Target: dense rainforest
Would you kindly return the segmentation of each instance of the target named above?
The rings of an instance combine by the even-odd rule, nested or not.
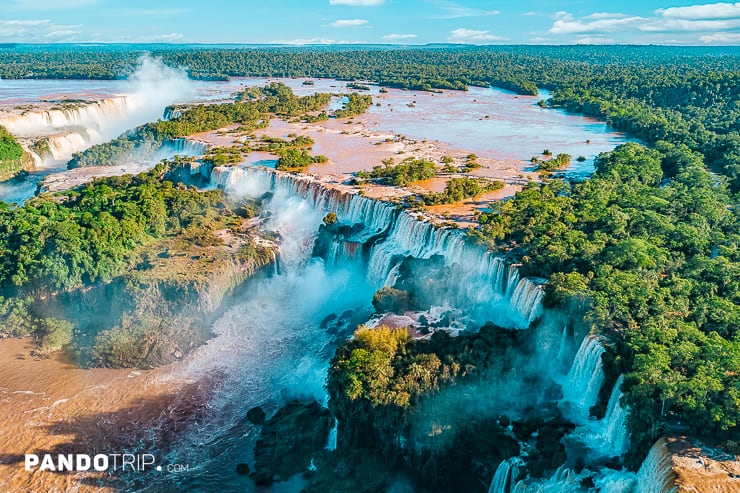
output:
[[[542,104],[594,115],[642,140],[598,157],[594,176],[577,184],[554,178],[529,185],[510,200],[492,205],[470,232],[471,239],[520,261],[523,274],[548,279],[546,304],[579,315],[594,332],[606,336],[605,370],[610,384],[622,373],[632,441],[626,464],[636,467],[656,438],[667,433],[689,433],[721,440],[727,447],[738,447],[740,410],[740,212],[737,205],[740,188],[740,50],[732,49],[629,47],[431,47],[407,49],[379,48],[217,48],[156,46],[131,49],[82,47],[74,52],[20,47],[0,52],[0,77],[39,77],[117,78],[131,71],[141,53],[148,51],[172,64],[186,65],[195,78],[226,78],[232,76],[332,77],[419,90],[464,89],[471,85],[494,85],[525,94],[537,94],[537,87],[552,90],[552,98]],[[456,382],[511,369],[510,350],[531,351],[526,342],[490,326],[476,334],[417,343],[392,330],[362,331],[338,350],[328,379],[334,413],[361,426],[367,435],[355,434],[352,444],[387,454],[394,437],[382,431],[401,429],[408,424],[419,402]],[[16,214],[29,224],[5,217],[0,223],[18,225],[13,245],[0,243],[0,253],[6,257],[0,277],[5,289],[32,285],[34,272],[55,273],[54,265],[40,260],[38,247],[29,253],[22,240],[33,246],[43,237],[38,221],[46,209],[59,216],[54,201],[38,199]],[[263,108],[251,108],[248,114],[211,115],[205,107],[170,122],[160,122],[141,131],[171,137],[217,127],[227,120],[258,126]],[[414,159],[380,167],[359,176],[398,185],[433,174],[430,164]],[[506,442],[498,426],[484,421],[461,431],[460,461],[477,461],[476,436]],[[416,457],[412,467],[452,482],[457,466],[441,464],[440,457]],[[445,193],[428,197],[431,204],[477,192],[478,182],[456,181]],[[61,281],[77,283],[86,270],[59,270]],[[565,426],[556,419],[547,443],[556,443]],[[565,157],[541,164],[542,170],[557,169]],[[365,106],[364,96],[355,96],[352,108]],[[603,414],[605,395],[592,413]],[[238,102],[217,111],[241,110]],[[507,455],[485,457],[491,465]],[[308,160],[298,151],[288,159]],[[62,245],[76,256],[85,251]],[[460,484],[448,482],[445,487],[452,492]],[[541,471],[561,464],[540,464]],[[550,457],[562,457],[559,448]]]
[[[598,332],[605,334],[612,345],[606,360],[613,381],[621,373],[626,374],[624,388],[631,411],[628,427],[633,436],[633,450],[644,454],[657,437],[682,423],[694,434],[707,434],[726,439],[737,439],[740,416],[740,282],[740,212],[725,183],[707,172],[700,156],[684,145],[661,142],[652,150],[637,144],[627,144],[597,158],[594,178],[573,185],[557,179],[528,186],[511,201],[496,203],[491,212],[480,216],[480,227],[471,233],[478,239],[521,260],[524,273],[546,278],[547,303],[554,307],[575,306]]]
[[[237,279],[272,260],[271,254],[266,248],[254,246],[248,236],[231,250],[219,251],[222,241],[214,232],[233,229],[235,236],[241,233],[241,217],[251,217],[255,210],[254,204],[230,204],[221,190],[201,191],[174,184],[169,173],[178,163],[159,164],[151,171],[134,177],[129,175],[102,179],[56,196],[44,194],[16,208],[0,202],[0,337],[32,335],[38,343],[37,354],[44,356],[64,348],[82,364],[95,366],[148,367],[170,361],[171,354],[205,341],[208,337],[207,327],[198,323],[204,314],[199,307],[203,293],[221,296],[224,288],[204,285],[215,273],[231,267]]]
[[[563,47],[513,46],[487,47],[433,46],[410,49],[369,48],[292,48],[270,47],[248,49],[168,46],[90,47],[78,46],[72,52],[60,45],[48,49],[21,45],[14,49],[0,51],[0,78],[120,78],[132,71],[138,57],[145,52],[162,57],[167,63],[186,66],[194,78],[224,78],[239,76],[331,77],[349,80],[369,80],[382,85],[422,90],[447,89],[464,89],[470,85],[494,85],[524,94],[536,94],[538,87],[553,90],[550,104],[604,118],[608,123],[649,143],[661,140],[684,144],[704,155],[706,164],[729,177],[732,191],[740,191],[740,124],[735,103],[740,95],[740,87],[737,82],[740,52],[735,49],[656,47]]]

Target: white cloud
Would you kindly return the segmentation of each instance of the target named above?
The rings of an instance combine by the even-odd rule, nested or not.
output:
[[[623,14],[609,14],[603,13],[591,14],[597,16],[592,18],[586,17],[580,19],[576,19],[570,14],[565,12],[557,13],[557,17],[549,31],[554,34],[571,34],[608,33],[620,31],[629,28],[633,28],[644,22],[647,19],[637,16],[626,16]]]
[[[345,20],[338,20],[333,22],[328,25],[339,28],[352,27],[358,27],[367,25],[369,21],[362,19],[349,19]]]
[[[449,41],[457,43],[482,43],[496,41],[501,41],[507,39],[500,36],[494,35],[487,30],[476,30],[463,28],[459,28],[450,32]]]
[[[329,0],[330,5],[337,5],[360,6],[364,7],[371,6],[376,6],[384,4],[386,0]]]
[[[717,3],[655,10],[655,15],[649,18],[621,13],[597,12],[578,18],[567,12],[555,13],[553,25],[548,32],[560,35],[597,35],[612,33],[632,33],[631,41],[638,38],[634,36],[639,33],[703,33],[702,36],[682,39],[680,43],[696,42],[715,43],[723,41],[713,39],[712,34],[740,29],[740,3]],[[677,42],[660,38],[650,38],[655,42]]]
[[[740,18],[740,2],[734,3],[722,3],[706,4],[678,7],[674,7],[656,10],[655,14],[668,18],[691,19],[697,20],[718,19],[731,19]]]
[[[717,32],[709,35],[700,36],[699,40],[706,44],[713,44],[724,45],[729,44],[734,45],[740,43],[740,33]]]
[[[692,31],[716,31],[728,29],[732,29],[740,27],[740,19],[714,20],[699,20],[677,19],[656,19],[645,23],[638,27],[641,31],[654,32],[669,32]]]
[[[99,0],[12,0],[3,8],[8,8],[12,10],[41,10],[45,11],[54,10],[64,10],[85,7],[98,3]]]
[[[323,38],[315,37],[313,38],[302,38],[287,40],[276,40],[271,42],[271,44],[293,45],[298,46],[320,44],[324,45],[345,44],[367,44],[362,41],[352,41],[338,40],[327,38]]]
[[[441,8],[445,13],[435,16],[435,18],[450,19],[472,17],[480,17],[498,15],[502,12],[498,10],[488,10],[466,7],[458,5],[449,5]]]
[[[536,16],[539,14],[535,11],[528,11],[526,12],[525,12],[521,15],[528,16]]]
[[[172,32],[172,33],[153,36],[149,37],[150,41],[173,42],[181,41],[184,37],[184,35],[180,33]]]
[[[86,36],[85,42],[106,43],[177,43],[189,41],[185,35],[180,33],[175,32],[160,34],[155,34],[135,35],[129,34],[115,35],[105,32],[94,32]]]
[[[630,16],[626,14],[620,13],[601,12],[597,12],[584,17],[583,19],[591,20],[612,19],[628,18]]]
[[[82,25],[58,25],[47,19],[39,20],[0,20],[0,42],[55,42],[72,40],[75,35],[80,34]]]
[[[581,36],[576,40],[576,44],[583,45],[605,45],[616,44],[615,40],[611,38],[607,38],[600,36]]]
[[[412,39],[417,37],[417,35],[415,34],[389,34],[384,36],[383,35],[382,39],[387,40],[395,40]]]
[[[51,21],[47,19],[42,20],[18,20],[0,21],[0,26],[16,26],[21,27],[26,26],[31,27],[40,26],[51,23]]]

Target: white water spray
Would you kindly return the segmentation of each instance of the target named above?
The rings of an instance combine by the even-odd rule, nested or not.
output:
[[[370,199],[330,187],[308,176],[296,176],[265,169],[246,169],[231,167],[217,167],[212,172],[211,183],[232,193],[257,196],[259,191],[267,190],[293,197],[302,197],[317,210],[335,213],[342,224],[363,224],[361,231],[348,240],[352,248],[336,246],[333,262],[356,261],[358,244],[363,244],[374,238],[367,263],[367,278],[374,286],[381,287],[392,281],[399,263],[406,257],[427,259],[435,255],[442,256],[448,269],[446,282],[455,287],[445,293],[451,306],[465,306],[479,322],[491,321],[506,327],[525,328],[542,314],[543,291],[535,280],[520,277],[518,268],[481,247],[472,244],[457,230],[441,229],[413,217],[392,204]]]
[[[43,153],[41,162],[50,167],[65,163],[75,154],[95,144],[115,138],[130,128],[160,118],[168,105],[194,97],[194,88],[185,71],[167,66],[159,59],[146,55],[141,57],[136,68],[124,85],[121,95],[87,103],[66,103],[48,109],[20,112],[14,111],[0,111],[0,122],[28,148],[32,142],[45,141],[49,153]]]
[[[583,341],[577,353],[563,386],[564,399],[574,407],[577,415],[573,417],[582,423],[588,420],[590,408],[595,405],[604,379],[602,356],[605,351],[599,339],[593,336],[587,336]]]

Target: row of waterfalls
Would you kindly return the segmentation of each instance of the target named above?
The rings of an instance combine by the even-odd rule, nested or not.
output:
[[[225,167],[221,168],[194,167],[191,172],[208,176],[211,185],[236,195],[258,197],[267,192],[284,197],[297,197],[322,214],[334,211],[340,223],[354,226],[335,242],[326,264],[333,265],[362,264],[372,289],[393,284],[400,263],[406,258],[428,259],[434,256],[443,256],[449,285],[456,287],[445,291],[442,303],[465,308],[475,322],[492,321],[498,325],[515,329],[525,329],[544,314],[542,280],[521,277],[517,266],[472,243],[458,230],[437,228],[393,204],[370,199],[308,176],[297,176],[260,168]],[[565,416],[576,424],[576,430],[565,439],[585,450],[586,468],[578,474],[564,464],[547,480],[522,477],[527,456],[513,457],[500,464],[491,482],[489,493],[536,493],[589,491],[581,486],[587,475],[598,491],[613,493],[644,493],[670,490],[646,488],[643,484],[651,484],[650,476],[666,474],[665,468],[671,465],[653,452],[638,475],[600,466],[588,469],[589,459],[599,460],[624,454],[630,445],[626,425],[628,410],[621,402],[623,377],[619,377],[613,385],[604,418],[597,420],[590,417],[590,408],[595,405],[605,380],[602,359],[605,349],[599,336],[585,335],[576,351],[565,327],[559,343],[550,348],[554,362],[566,359],[571,362],[565,371],[553,376],[563,388],[563,396],[558,405]],[[328,450],[336,448],[336,425],[327,443]]]

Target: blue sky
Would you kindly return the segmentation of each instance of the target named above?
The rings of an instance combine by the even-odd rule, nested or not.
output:
[[[263,0],[259,1],[195,0],[0,0],[0,42],[162,42],[185,43],[378,43],[419,44],[447,42],[481,44],[602,44],[621,43],[646,44],[739,45],[740,41],[740,2],[705,3],[673,0],[624,0],[617,2],[581,0],[552,1],[540,0],[496,1],[410,0]]]

